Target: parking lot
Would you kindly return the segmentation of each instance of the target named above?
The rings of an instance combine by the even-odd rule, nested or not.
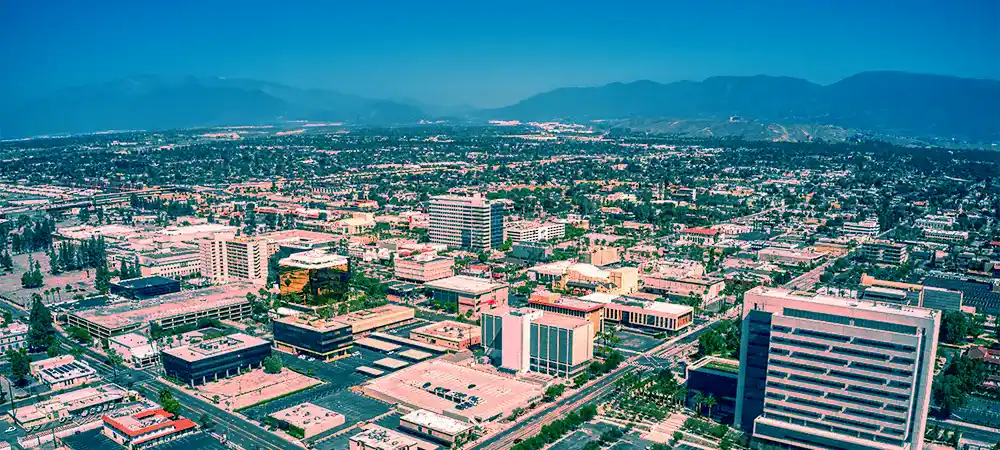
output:
[[[604,422],[593,422],[584,424],[576,431],[570,434],[551,447],[550,450],[578,450],[591,441],[597,441],[602,433],[615,427]]]
[[[636,352],[644,352],[650,350],[663,342],[663,339],[658,339],[652,336],[625,329],[621,329],[616,334],[620,341],[614,347]],[[595,344],[600,345],[599,340],[595,340]]]
[[[92,430],[63,438],[62,441],[70,448],[74,450],[120,450],[124,448],[110,439],[100,434],[100,430]],[[228,448],[207,433],[199,432],[176,440],[157,445],[157,450],[222,450]]]

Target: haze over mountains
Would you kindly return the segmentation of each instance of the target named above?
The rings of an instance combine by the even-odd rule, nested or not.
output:
[[[64,133],[79,133],[113,129],[165,129],[201,126],[261,124],[290,120],[332,121],[377,126],[412,124],[449,114],[448,121],[479,122],[490,119],[521,120],[608,120],[653,131],[692,134],[692,128],[678,128],[677,123],[694,124],[694,130],[708,129],[714,134],[746,134],[746,127],[732,127],[732,123],[751,123],[779,134],[790,126],[802,132],[783,138],[797,140],[815,136],[810,132],[828,127],[890,135],[958,139],[982,143],[1000,141],[1000,81],[892,72],[864,72],[826,86],[795,78],[762,76],[740,77],[712,77],[700,82],[686,81],[665,84],[649,81],[610,84],[597,87],[563,88],[540,94],[503,108],[483,110],[440,108],[407,101],[374,99],[322,89],[301,89],[268,82],[241,79],[143,76],[62,90],[30,102],[0,108],[0,128],[5,138]],[[725,123],[725,127],[707,128],[714,123]],[[766,134],[748,138],[773,138]]]

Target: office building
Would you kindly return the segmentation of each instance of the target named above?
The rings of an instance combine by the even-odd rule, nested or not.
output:
[[[415,321],[415,309],[393,304],[387,304],[379,307],[356,311],[334,317],[332,320],[351,326],[352,333],[356,338],[378,331],[411,323]]]
[[[331,300],[339,302],[345,299],[349,289],[348,283],[351,275],[350,261],[347,257],[329,253],[324,248],[291,254],[285,258],[279,260],[279,288],[282,295],[303,294],[307,303],[311,299],[314,304],[324,304]]]
[[[396,278],[402,280],[419,283],[423,283],[449,277],[454,276],[454,259],[448,257],[440,256],[435,253],[423,253],[413,256],[396,258],[394,261],[394,273]]]
[[[955,217],[936,215],[929,215],[915,220],[915,226],[922,229],[951,230],[955,223]]]
[[[30,405],[24,405],[17,407],[13,416],[14,422],[23,428],[39,427],[52,422],[64,422],[86,416],[99,417],[100,413],[125,403],[129,400],[128,391],[113,383],[94,387],[87,387],[54,395],[46,399]]]
[[[356,434],[349,439],[349,450],[418,450],[418,441],[404,434],[373,424],[367,425],[361,433]]]
[[[903,264],[907,261],[909,256],[906,245],[886,240],[877,240],[864,243],[860,246],[858,254],[861,259],[868,262],[876,264],[899,265]]]
[[[147,277],[124,280],[110,284],[110,293],[134,300],[140,300],[167,294],[180,292],[180,282],[176,280],[160,276],[151,276]]]
[[[560,239],[565,236],[565,223],[546,223],[530,222],[523,221],[510,224],[506,228],[507,239],[513,242],[540,242]]]
[[[929,228],[924,230],[924,236],[926,240],[945,243],[961,243],[969,239],[969,233],[965,231],[942,230]]]
[[[620,324],[627,327],[637,328],[655,332],[662,332],[673,334],[691,326],[695,310],[689,306],[657,301],[640,300],[627,297],[619,297],[604,303],[604,321]],[[598,301],[599,295],[594,294],[580,298],[586,301]]]
[[[825,255],[814,252],[788,249],[777,247],[767,247],[758,251],[758,260],[765,262],[772,262],[779,265],[802,267],[808,267],[819,263]]]
[[[498,248],[503,244],[503,222],[504,208],[502,203],[488,200],[482,195],[467,196],[444,195],[431,198],[429,203],[430,227],[428,231],[431,242],[445,244],[453,248],[460,248],[475,251],[485,251]]]
[[[435,345],[456,351],[465,349],[471,346],[481,344],[481,332],[480,327],[471,324],[449,320],[445,320],[414,329],[410,331],[410,339]]]
[[[106,415],[102,417],[103,426],[100,433],[129,450],[145,449],[183,437],[197,431],[198,427],[192,420],[182,417],[177,417],[161,408],[156,408],[139,412],[134,414],[111,417]]]
[[[581,252],[580,262],[600,267],[603,267],[620,262],[621,260],[617,247],[609,245],[591,245]]]
[[[646,292],[650,292],[677,299],[682,299],[692,296],[696,296],[702,299],[703,305],[710,304],[720,298],[725,288],[725,280],[721,278],[707,277],[675,278],[666,277],[657,272],[643,274],[640,278],[643,284],[641,289]]]
[[[294,437],[301,439],[306,439],[342,425],[347,421],[344,415],[311,403],[306,402],[273,413],[267,416],[265,422],[281,430]]]
[[[143,332],[153,325],[162,329],[169,329],[185,325],[196,325],[200,319],[241,320],[251,315],[251,303],[245,296],[249,293],[257,293],[259,286],[244,284],[232,284],[170,294],[142,301],[100,307],[70,312],[67,317],[68,324],[87,330],[96,339],[104,339],[134,331]]]
[[[592,323],[586,319],[527,308],[514,309],[503,307],[483,312],[481,318],[482,344],[488,355],[501,360],[500,369],[518,373],[530,371],[565,377],[574,377],[586,369],[593,357],[594,332]]]
[[[472,318],[477,318],[481,312],[488,309],[506,305],[508,300],[508,284],[494,282],[488,279],[460,275],[432,281],[425,283],[424,287],[429,291],[433,299],[442,303],[456,303],[459,314],[464,314]]]
[[[116,351],[122,358],[122,363],[134,369],[141,370],[156,366],[159,361],[159,351],[155,342],[145,336],[134,333],[130,333],[118,336],[112,336],[108,341],[109,349]]]
[[[64,355],[41,360],[30,363],[30,373],[53,391],[63,390],[89,383],[99,379],[96,370],[89,366],[86,362],[78,360],[73,355]]]
[[[681,231],[681,235],[682,239],[691,242],[702,245],[712,245],[718,242],[720,234],[718,230],[708,228],[696,227],[688,228]]]
[[[13,322],[0,329],[0,352],[5,352],[9,349],[19,349],[24,347],[27,334],[29,329],[28,325],[18,322]]]
[[[940,319],[940,311],[917,307],[827,296],[802,294],[784,289],[757,287],[745,293],[740,366],[735,425],[750,433],[757,441],[795,448],[820,449],[860,449],[893,450],[922,448],[929,406]]]
[[[177,280],[195,277],[201,274],[202,262],[200,250],[196,248],[169,248],[152,253],[139,255],[140,274],[144,277],[159,276]]]
[[[602,302],[585,301],[579,298],[561,295],[557,293],[546,291],[535,291],[528,297],[528,306],[531,308],[582,318],[590,322],[593,326],[593,330],[595,334],[603,331],[604,311],[606,305]],[[608,296],[614,299],[618,296]]]
[[[554,253],[552,245],[538,242],[512,242],[511,257],[531,262],[538,262],[547,261],[551,259]]]
[[[711,396],[715,398],[717,403],[713,410],[713,418],[729,425],[733,424],[733,417],[735,413],[739,374],[739,361],[731,359],[710,356],[702,358],[686,367],[686,385],[689,397],[699,393],[705,398]]]
[[[198,241],[202,264],[202,276],[211,280],[216,283],[237,282],[244,282],[259,285],[266,284],[268,269],[268,244],[266,239],[250,237],[221,234]]]
[[[400,417],[400,423],[399,428],[409,432],[430,438],[451,448],[454,443],[464,441],[472,432],[475,427],[461,421],[426,410],[418,409]]]
[[[298,355],[304,355],[326,361],[342,358],[349,354],[354,342],[351,325],[333,320],[327,320],[305,315],[298,315],[275,319],[272,323],[275,349]]]
[[[872,219],[858,222],[845,222],[842,227],[842,233],[847,236],[856,237],[874,237],[878,235],[880,231],[880,226],[877,220]]]
[[[964,294],[960,291],[927,286],[918,284],[895,282],[876,279],[868,274],[862,274],[860,285],[865,287],[862,292],[861,298],[866,300],[881,301],[955,312],[962,311]]]
[[[271,354],[270,342],[248,335],[238,333],[188,345],[161,350],[161,359],[165,375],[175,378],[192,387],[234,375],[240,374],[242,370],[248,370],[262,367],[264,359]]]
[[[567,267],[563,276],[557,281],[553,283],[559,290],[571,292],[580,295],[598,292],[619,295],[629,294],[638,290],[639,284],[639,278],[638,269],[634,267],[625,267],[608,270],[603,270],[590,264],[582,263],[576,263]]]

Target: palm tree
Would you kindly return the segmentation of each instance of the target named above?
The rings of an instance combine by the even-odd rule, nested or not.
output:
[[[695,411],[696,409],[697,414],[701,415],[701,408],[704,402],[704,395],[700,392],[696,392],[692,398],[692,402],[695,406]]]
[[[681,404],[683,405],[686,401],[687,396],[688,392],[688,388],[685,386],[680,386],[675,390],[674,395],[674,400],[676,404]]]
[[[712,410],[713,408],[716,404],[716,400],[714,396],[715,395],[709,394],[704,400],[704,404],[707,408],[708,409],[708,413],[710,420],[712,417]]]

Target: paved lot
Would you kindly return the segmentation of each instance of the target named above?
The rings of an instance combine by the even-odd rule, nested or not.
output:
[[[651,336],[627,330],[619,330],[616,334],[620,341],[615,347],[638,352],[645,352],[655,347],[664,341]],[[594,344],[600,344],[596,340]]]
[[[228,448],[208,434],[201,432],[155,446],[159,450],[220,450]],[[64,438],[63,440],[70,449],[77,450],[121,450],[122,447],[106,437],[100,434],[99,430],[92,430]]]
[[[582,425],[577,431],[570,434],[550,448],[550,450],[574,450],[582,448],[588,441],[597,441],[602,433],[615,427],[609,424],[601,422],[593,422]]]

